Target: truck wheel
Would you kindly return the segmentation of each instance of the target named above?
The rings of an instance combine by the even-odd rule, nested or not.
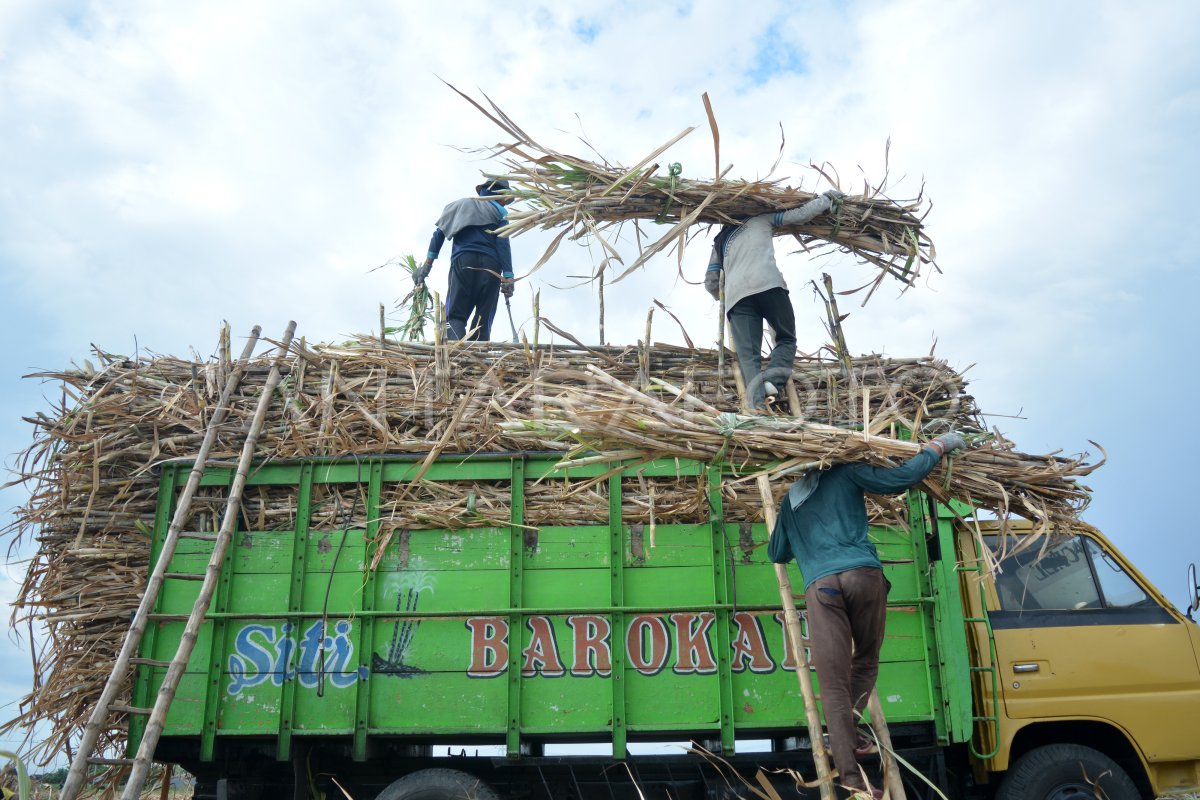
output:
[[[1109,800],[1140,800],[1140,794],[1127,773],[1109,757],[1098,751],[1088,747],[1070,744],[1056,744],[1039,747],[1025,754],[1009,769],[998,790],[995,800],[1093,800],[1097,797],[1105,797]]]
[[[376,800],[499,800],[498,796],[489,786],[470,774],[456,770],[446,769],[425,769],[407,775],[392,783],[377,796]]]

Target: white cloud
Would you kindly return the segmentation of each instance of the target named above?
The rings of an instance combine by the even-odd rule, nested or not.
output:
[[[210,351],[220,319],[275,334],[293,317],[310,339],[330,339],[377,326],[377,303],[391,303],[408,289],[396,271],[368,271],[400,252],[422,253],[441,205],[466,192],[494,162],[454,148],[492,145],[502,133],[438,80],[438,75],[479,99],[482,89],[535,137],[566,151],[587,154],[582,134],[607,158],[631,165],[689,124],[700,128],[668,154],[690,176],[711,177],[715,160],[699,95],[710,92],[721,128],[721,161],[746,178],[767,172],[786,134],[782,172],[815,185],[809,161],[833,163],[847,186],[881,176],[888,137],[895,194],[912,197],[924,182],[935,207],[928,220],[944,271],[902,296],[885,285],[865,309],[845,299],[851,347],[906,355],[927,352],[936,335],[941,353],[971,371],[982,407],[1034,418],[1003,425],[1030,449],[1083,449],[1089,436],[1108,442],[1115,461],[1097,475],[1096,518],[1134,530],[1133,496],[1170,497],[1183,480],[1156,486],[1134,469],[1139,426],[1164,423],[1124,401],[1154,386],[1165,397],[1192,396],[1189,343],[1194,342],[1197,234],[1187,197],[1200,172],[1192,140],[1200,117],[1200,61],[1193,43],[1200,7],[1188,2],[939,3],[934,0],[804,4],[571,2],[537,5],[362,3],[346,9],[316,2],[165,4],[136,0],[56,3],[0,3],[0,281],[4,288],[5,378],[14,384],[3,439],[14,450],[28,439],[14,397],[38,406],[37,388],[15,387],[18,372],[82,358],[91,342],[122,352],[138,344],[162,352]],[[640,338],[652,297],[671,305],[698,344],[714,338],[717,312],[701,288],[680,282],[672,256],[606,289],[608,339],[618,344]],[[532,291],[541,287],[542,312],[589,342],[597,338],[595,289],[555,290],[596,267],[596,253],[569,244],[517,294],[513,313],[528,320]],[[825,338],[807,282],[828,270],[842,289],[866,281],[870,273],[837,257],[811,262],[780,242],[780,258],[791,283],[803,349],[814,350]],[[535,233],[513,242],[517,265],[532,266],[550,237]],[[709,248],[702,236],[686,251],[684,277],[699,280]],[[1170,421],[1181,454],[1197,443],[1189,426]],[[654,337],[680,342],[674,323],[658,313]],[[756,82],[761,62],[801,67]],[[1156,526],[1171,528],[1169,506],[1162,502]],[[444,287],[444,256],[432,281]]]

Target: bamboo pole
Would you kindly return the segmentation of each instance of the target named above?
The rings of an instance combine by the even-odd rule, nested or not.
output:
[[[799,616],[794,601],[790,579],[784,564],[774,564],[784,612],[785,628],[791,644],[799,684],[805,707],[806,719],[822,800],[833,800],[834,794],[832,778],[823,736],[823,729],[816,705],[817,700],[813,689],[808,660],[805,656],[800,629]],[[769,478],[761,476],[757,479],[758,489],[763,500],[764,516],[769,530],[773,530],[775,523],[774,501],[771,492]]]
[[[111,706],[123,684],[130,662],[142,640],[149,616],[160,592],[183,525],[188,516],[194,495],[204,474],[209,453],[229,408],[230,402],[261,334],[261,327],[255,326],[251,332],[241,356],[232,369],[212,416],[164,540],[161,554],[151,573],[138,607],[107,681],[88,721],[63,786],[61,796],[65,800],[75,800],[86,778],[88,762],[94,752],[101,728],[107,718]]]
[[[229,494],[222,523],[208,565],[200,593],[185,626],[179,646],[160,687],[128,779],[121,796],[122,800],[138,800],[171,704],[216,588],[225,551],[237,524],[242,495],[254,454],[258,437],[262,429],[272,397],[280,379],[280,366],[288,353],[297,323],[291,321],[286,330],[259,399],[242,451]]]
[[[806,723],[816,768],[821,800],[834,800],[835,795],[828,758],[823,737],[823,729],[818,712],[808,663],[803,645],[798,614],[785,564],[774,564],[784,614],[785,636],[790,642],[798,681],[805,708]],[[774,531],[776,520],[774,500],[769,477],[760,474],[756,481],[762,504],[764,520],[768,531]],[[733,371],[744,411],[748,409],[749,399],[739,365],[735,363]],[[737,343],[732,328],[728,329],[736,353]]]

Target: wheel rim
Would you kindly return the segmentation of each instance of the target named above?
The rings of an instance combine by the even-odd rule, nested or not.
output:
[[[1095,787],[1088,784],[1073,782],[1067,784],[1063,784],[1056,787],[1046,796],[1046,800],[1093,800],[1096,796]]]

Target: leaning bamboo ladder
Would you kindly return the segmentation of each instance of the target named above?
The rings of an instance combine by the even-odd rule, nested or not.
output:
[[[197,638],[199,628],[207,611],[219,577],[221,562],[239,513],[242,493],[255,447],[273,392],[279,381],[281,364],[290,347],[297,323],[290,321],[273,363],[248,432],[227,501],[221,527],[217,534],[182,533],[194,495],[204,471],[209,452],[228,412],[230,403],[260,336],[261,328],[255,326],[239,359],[232,369],[212,417],[165,537],[162,550],[148,580],[146,589],[106,684],[86,726],[60,795],[61,800],[76,800],[86,781],[88,766],[94,764],[132,766],[121,796],[123,800],[136,800],[143,788],[168,711]],[[196,576],[168,573],[167,569],[179,539],[184,537],[213,540],[214,547],[197,601],[189,617],[177,651],[170,662],[133,658],[145,632],[148,619],[166,578],[192,578]],[[102,727],[112,711],[150,715],[135,759],[99,759],[92,756]],[[136,663],[168,667],[152,709],[114,706],[113,702],[125,680],[128,668]]]
[[[867,708],[873,733],[878,743],[883,769],[883,781],[890,800],[907,800],[893,748],[892,742],[879,697],[877,686],[873,686],[868,701]],[[841,323],[844,319],[839,312],[831,276],[823,273],[824,295],[818,290],[826,308],[829,334],[834,345],[843,376],[847,378],[853,392],[854,378],[852,370],[852,361]],[[800,405],[789,380],[790,399],[793,414],[799,415]],[[869,431],[867,420],[869,413],[869,399],[864,393],[863,402],[864,429]]]
[[[801,693],[805,703],[806,717],[816,765],[821,800],[831,800],[834,796],[832,779],[822,733],[823,729],[816,707],[816,697],[801,641],[799,617],[785,564],[774,564],[784,612],[786,634],[794,657]],[[892,752],[892,743],[883,713],[877,689],[873,687],[868,703],[872,728],[878,740],[883,766],[883,778],[890,800],[907,800]],[[764,517],[768,532],[775,530],[776,512],[769,478],[761,474],[756,481],[763,507]],[[799,416],[799,402],[790,380],[787,386],[792,413]],[[745,405],[747,398],[739,367],[734,363],[735,380]]]
[[[821,800],[834,800],[834,791],[830,768],[808,662],[803,649],[798,613],[785,564],[774,564],[785,618],[785,635],[794,657],[798,681],[805,706],[806,720],[816,768]],[[879,741],[886,787],[890,800],[907,800],[892,753],[892,745],[877,690],[873,688],[868,703],[873,731]],[[722,271],[718,298],[720,319],[718,348],[723,354],[725,333],[734,341],[735,356],[732,370],[744,412],[749,406],[749,398],[736,355],[737,344],[732,329],[724,325],[725,312],[724,273]],[[769,477],[760,474],[756,482],[763,507],[764,520],[768,531],[775,529],[776,513]],[[789,378],[786,386],[791,412],[800,417],[801,409],[798,394]],[[844,339],[838,337],[839,356],[845,351]],[[834,303],[831,318],[839,321]],[[829,298],[834,297],[829,283]]]

